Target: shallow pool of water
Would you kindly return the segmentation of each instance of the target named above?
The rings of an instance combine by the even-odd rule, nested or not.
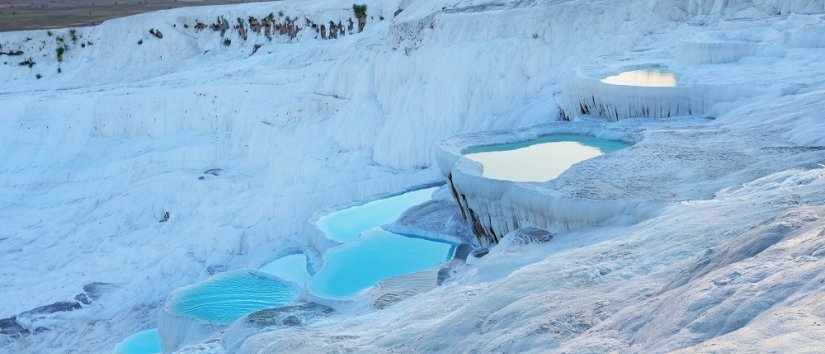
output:
[[[530,141],[519,143],[483,146],[466,149],[464,153],[465,157],[478,162],[483,166],[483,176],[494,179],[522,182],[541,182],[550,180],[557,177],[574,164],[607,153],[626,147],[626,143],[620,141],[601,139],[590,136],[571,134],[554,134]]]
[[[160,340],[157,329],[150,329],[138,332],[124,339],[124,340],[117,344],[115,351],[118,354],[156,354],[162,352],[161,347]]]
[[[310,280],[310,290],[318,296],[333,298],[343,298],[350,297],[384,279],[420,271],[436,266],[452,257],[453,244],[399,235],[383,230],[380,226],[394,222],[404,211],[411,207],[429,200],[437,187],[433,187],[409,192],[337,211],[320,218],[317,224],[327,237],[344,243],[324,253],[324,265]]]
[[[299,290],[296,286],[283,282],[264,273],[253,271],[238,271],[225,273],[211,278],[205,281],[177,291],[170,303],[171,310],[176,314],[222,324],[227,324],[245,315],[261,309],[277,307],[290,303],[297,297]]]
[[[407,209],[413,206],[430,200],[432,193],[438,188],[425,188],[373,201],[333,212],[322,217],[316,223],[317,227],[329,238],[341,242],[351,241],[359,236],[361,232],[393,222]]]
[[[643,69],[639,70],[628,71],[606,77],[600,81],[604,83],[615,85],[628,86],[655,87],[673,87],[677,86],[677,82],[675,73],[662,69]]]
[[[433,187],[409,192],[337,211],[320,218],[316,224],[328,238],[339,241],[342,245],[330,249],[324,255],[324,265],[314,276],[307,272],[307,257],[303,254],[295,254],[282,257],[263,266],[257,271],[239,271],[220,274],[200,283],[176,291],[168,303],[171,311],[176,314],[220,324],[227,324],[243,316],[258,310],[283,306],[293,302],[304,285],[309,284],[310,290],[317,295],[332,298],[347,298],[383,279],[424,270],[435,266],[451,258],[454,252],[453,244],[399,235],[385,231],[380,226],[395,221],[406,209],[429,200],[437,187]],[[116,349],[122,354],[153,354],[161,351],[156,329],[138,333],[124,340]]]
[[[259,271],[275,276],[281,279],[295,283],[302,286],[310,279],[310,275],[307,270],[307,257],[302,253],[285,256],[277,259],[259,268]]]
[[[434,267],[451,258],[454,246],[452,244],[398,235],[379,228],[372,228],[363,232],[360,238],[330,250],[324,256],[326,265],[311,279],[311,289],[316,295],[331,298],[344,298],[354,295],[360,291],[369,287],[381,280],[396,276],[417,272]]]

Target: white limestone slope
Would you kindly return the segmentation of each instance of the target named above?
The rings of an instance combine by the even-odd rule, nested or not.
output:
[[[194,21],[276,13],[322,21],[347,19],[352,2],[311,0],[176,9],[114,20],[77,31],[93,46],[69,49],[62,64],[56,62],[54,40],[43,31],[0,33],[3,49],[22,47],[38,63],[29,69],[2,55],[0,69],[0,181],[0,319],[44,305],[72,299],[87,282],[109,282],[115,286],[92,303],[74,311],[21,318],[21,325],[39,333],[16,338],[0,335],[0,353],[108,353],[119,340],[140,329],[155,327],[162,300],[174,289],[205,279],[210,272],[260,266],[288,246],[322,251],[329,245],[307,221],[327,209],[441,179],[433,158],[437,143],[453,135],[495,129],[516,129],[556,120],[559,114],[555,99],[578,67],[636,60],[670,61],[699,81],[748,85],[755,93],[708,108],[715,120],[623,121],[620,128],[644,138],[631,149],[579,165],[545,188],[597,200],[631,195],[653,200],[663,208],[640,223],[609,224],[562,232],[547,246],[504,247],[465,268],[449,284],[380,311],[352,317],[337,315],[301,330],[281,330],[250,337],[241,352],[305,351],[405,352],[690,351],[776,348],[780,351],[808,351],[821,346],[822,241],[823,157],[825,74],[821,42],[823,4],[816,0],[683,1],[679,0],[580,0],[533,2],[443,1],[439,0],[367,1],[372,19],[365,32],[330,41],[317,40],[308,30],[292,41],[251,35],[246,42],[230,30],[231,46],[224,48],[218,33],[181,28]],[[683,41],[714,42],[749,42],[756,49],[721,63],[678,61]],[[765,243],[757,242],[767,229],[792,224]],[[150,27],[163,31],[164,39],[151,38]],[[255,43],[264,45],[250,57]],[[767,333],[781,324],[781,333]]]

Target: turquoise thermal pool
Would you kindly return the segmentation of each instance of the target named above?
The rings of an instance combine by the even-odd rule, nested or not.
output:
[[[319,219],[317,225],[329,238],[343,243],[329,250],[324,256],[324,266],[313,276],[309,275],[305,256],[301,254],[282,257],[260,268],[260,271],[300,284],[308,283],[312,293],[318,296],[330,298],[345,298],[351,296],[383,279],[395,276],[412,273],[433,267],[451,258],[453,251],[453,244],[405,236],[382,230],[381,225],[394,222],[406,209],[429,200],[436,188],[427,188],[373,201],[365,204],[343,209],[329,214]]]
[[[373,228],[363,232],[359,239],[330,250],[325,256],[326,264],[311,280],[311,290],[320,297],[341,298],[351,296],[383,279],[395,276],[412,273],[433,267],[451,258],[454,246],[451,244],[404,236],[385,231],[379,228]]]
[[[651,87],[673,87],[677,86],[676,75],[672,72],[662,69],[643,69],[639,70],[626,71],[618,74],[609,76],[602,79],[601,82],[613,85],[628,86]]]
[[[242,316],[260,309],[278,307],[293,301],[302,287],[308,283],[310,292],[318,296],[332,298],[347,298],[383,279],[419,271],[436,266],[452,257],[454,244],[400,235],[383,230],[380,226],[393,222],[408,208],[431,199],[432,193],[438,188],[434,187],[409,192],[333,212],[319,219],[317,224],[327,237],[343,243],[325,252],[323,265],[314,276],[307,271],[307,257],[303,254],[294,254],[279,258],[263,266],[257,271],[242,271],[226,273],[178,291],[173,298],[170,306],[174,313],[218,323],[229,323]]]
[[[319,219],[318,226],[325,233],[327,237],[345,243],[328,251],[324,256],[324,265],[311,279],[310,288],[313,293],[319,296],[331,298],[345,298],[351,296],[383,279],[424,270],[438,265],[451,258],[454,250],[454,244],[400,235],[383,230],[380,226],[395,221],[406,209],[429,200],[432,194],[438,188],[427,188],[406,193],[338,211]]]
[[[228,324],[243,316],[261,309],[275,308],[292,303],[306,285],[313,294],[322,297],[340,299],[350,297],[384,279],[420,271],[434,267],[453,257],[455,245],[448,243],[401,235],[382,230],[381,225],[392,223],[408,208],[430,200],[436,187],[409,192],[333,212],[319,219],[317,225],[328,238],[343,243],[325,252],[323,265],[314,276],[309,273],[307,257],[301,253],[281,257],[261,267],[258,271],[244,270],[219,274],[205,281],[176,291],[167,304],[168,310],[175,314],[219,324]],[[116,349],[121,354],[152,354],[161,352],[157,329],[138,333],[125,339]]]
[[[629,145],[621,141],[601,139],[590,136],[573,134],[554,134],[526,142],[475,147],[464,150],[465,157],[480,163],[483,168],[483,176],[493,179],[506,180],[518,182],[541,182],[550,180],[557,177],[576,163],[624,148]]]
[[[437,187],[416,190],[394,196],[380,199],[360,205],[354,206],[330,213],[320,218],[315,225],[330,239],[341,242],[346,242],[354,240],[363,232],[392,222],[399,218],[406,209],[425,202],[431,199],[432,193],[437,189]]]
[[[157,329],[150,329],[138,332],[124,339],[124,340],[117,344],[115,351],[118,354],[156,354],[162,352],[160,341]]]
[[[308,282],[310,275],[307,270],[307,259],[305,255],[301,253],[281,257],[259,268],[259,271],[265,273],[270,274],[284,280],[292,282],[302,286]]]
[[[262,272],[246,270],[242,271],[230,272],[215,276],[203,282],[178,290],[173,297],[169,305],[172,312],[176,314],[221,324],[227,324],[245,315],[261,309],[278,307],[291,303],[297,296],[300,290],[293,284],[287,283]]]

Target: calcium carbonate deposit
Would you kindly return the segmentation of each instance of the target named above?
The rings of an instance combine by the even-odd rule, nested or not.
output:
[[[286,0],[280,1],[177,8],[112,19],[93,26],[0,32],[0,353],[213,353],[820,353],[825,342],[825,0],[364,0]],[[504,158],[473,160],[474,151]]]

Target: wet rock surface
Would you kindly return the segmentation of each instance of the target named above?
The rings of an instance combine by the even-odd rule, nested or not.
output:
[[[384,227],[389,231],[401,234],[405,234],[426,235],[431,238],[435,239],[439,239],[458,244],[468,244],[474,242],[474,237],[471,230],[463,221],[463,217],[459,213],[460,210],[452,200],[442,199],[435,199],[408,209],[393,223]]]
[[[399,294],[393,293],[387,293],[378,297],[373,303],[373,307],[380,310],[384,309],[403,300],[406,297]]]
[[[215,265],[211,265],[207,267],[207,271],[209,275],[214,275],[218,273],[226,272],[229,268],[225,265],[219,264]]]
[[[88,305],[92,303],[92,301],[87,294],[83,293],[82,293],[75,295],[74,299],[79,302],[85,305]]]
[[[296,316],[292,315],[287,317],[281,322],[284,326],[290,326],[290,327],[294,326],[298,326],[302,324],[302,323],[301,319]]]
[[[523,227],[505,236],[512,245],[521,245],[550,242],[554,238],[553,234],[546,230],[529,226],[527,227]]]
[[[373,298],[372,303],[372,307],[376,309],[381,310],[414,296],[431,290],[438,286],[440,277],[449,276],[451,270],[448,265],[442,269],[448,269],[446,273],[442,273],[441,269],[434,268],[419,272],[394,277],[383,280],[378,283],[370,290]]]
[[[441,285],[448,280],[451,276],[451,270],[449,267],[440,268],[437,274],[437,285]]]
[[[221,168],[212,168],[204,171],[203,174],[206,175],[219,176],[222,172],[223,174],[223,169]]]
[[[263,329],[271,329],[304,326],[318,319],[332,315],[335,312],[333,308],[317,303],[310,302],[295,305],[256,311],[237,321],[224,331],[222,341],[223,347],[229,352],[235,352],[248,337],[260,332]]]
[[[115,288],[114,284],[102,282],[92,282],[83,286],[83,292],[79,293],[70,301],[59,301],[46,305],[41,306],[22,312],[15,316],[0,319],[0,335],[5,335],[13,338],[17,338],[33,334],[40,334],[50,331],[49,327],[35,326],[36,322],[48,318],[51,314],[75,311],[82,309],[84,305],[89,305],[100,298],[104,293]],[[22,322],[18,321],[18,317]]]
[[[92,300],[97,300],[105,293],[114,290],[116,287],[116,285],[110,283],[100,282],[94,282],[86,284],[82,287],[86,295]]]
[[[22,336],[27,335],[31,332],[22,326],[18,323],[16,317],[10,317],[8,318],[0,319],[0,334],[16,338]]]
[[[484,257],[485,255],[489,254],[490,250],[487,248],[480,248],[472,251],[472,253],[473,257],[478,258]]]
[[[275,326],[297,326],[304,325],[313,320],[331,315],[335,310],[330,307],[313,302],[303,304],[278,308],[261,310],[248,315],[245,322],[260,328]]]
[[[31,315],[48,314],[60,312],[67,312],[77,310],[81,308],[81,303],[74,301],[60,301],[47,305],[41,306],[25,312],[21,315]]]
[[[457,259],[462,261],[466,261],[467,257],[468,257],[472,250],[472,246],[468,244],[461,244],[457,246],[454,256],[454,259]]]

